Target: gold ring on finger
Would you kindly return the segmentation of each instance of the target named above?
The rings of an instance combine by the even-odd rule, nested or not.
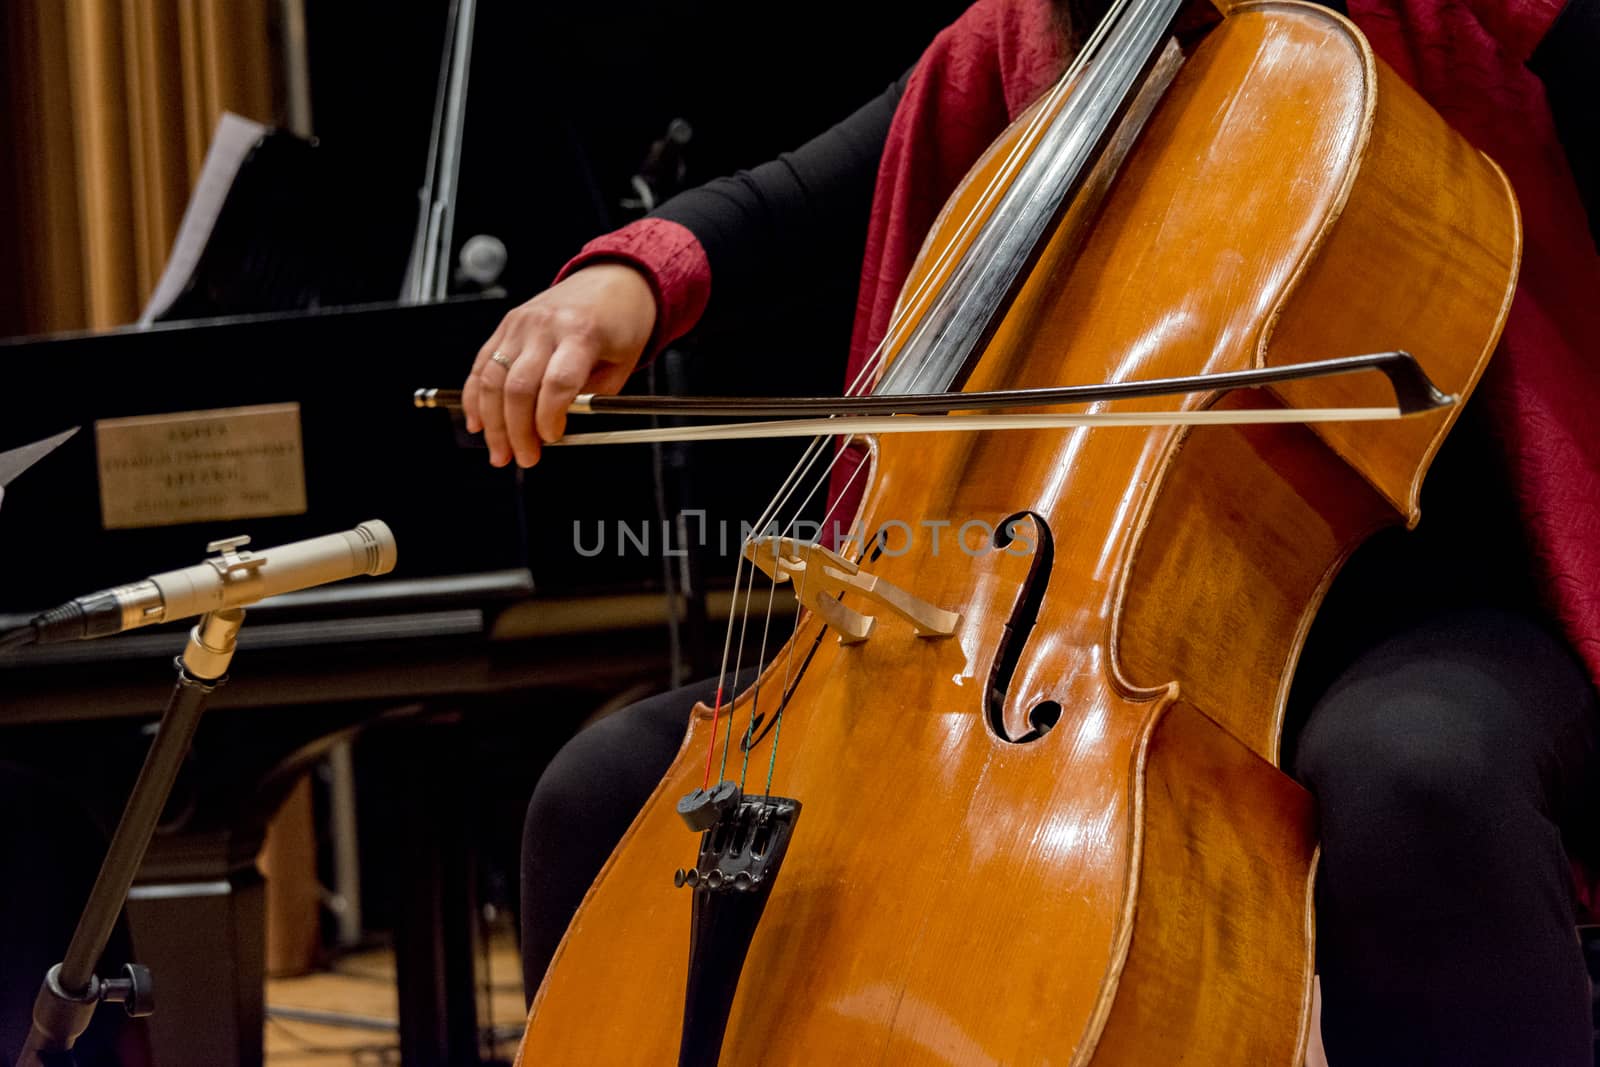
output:
[[[508,371],[509,371],[514,361],[498,349],[491,354],[490,358],[491,362],[498,364]]]

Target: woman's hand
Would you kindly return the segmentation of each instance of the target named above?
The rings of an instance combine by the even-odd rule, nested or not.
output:
[[[644,274],[621,263],[600,263],[581,269],[508,313],[478,354],[464,386],[463,401],[469,432],[484,432],[492,466],[503,466],[514,456],[519,466],[530,467],[539,460],[542,443],[558,440],[564,433],[567,409],[579,392],[616,393],[640,360],[653,330],[657,311],[654,296]]]

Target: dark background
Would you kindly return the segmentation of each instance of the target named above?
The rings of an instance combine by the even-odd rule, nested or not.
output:
[[[458,241],[476,232],[495,233],[511,250],[505,281],[510,292],[533,294],[580,242],[622,220],[615,208],[649,146],[675,117],[688,120],[696,131],[688,153],[691,183],[762,162],[814,135],[882,90],[912,64],[931,36],[967,5],[953,1],[757,4],[727,0],[639,1],[556,4],[486,0],[479,7],[456,233]],[[361,161],[371,187],[401,190],[400,228],[411,231],[414,189],[420,185],[447,6],[442,0],[404,5],[360,0],[309,4],[314,129],[323,146]]]

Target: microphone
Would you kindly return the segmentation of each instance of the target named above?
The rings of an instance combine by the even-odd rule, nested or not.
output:
[[[674,118],[669,124],[664,137],[652,143],[636,174],[629,180],[636,196],[620,201],[624,209],[646,213],[679,190],[687,173],[685,149],[692,139],[693,130],[690,124],[682,118]]]
[[[131,629],[245,605],[273,596],[361,575],[380,575],[392,571],[396,561],[396,543],[387,524],[373,519],[350,530],[254,552],[242,550],[250,539],[242,536],[210,544],[207,551],[219,554],[201,563],[83,596],[35,616],[29,624],[37,644],[99,637]]]
[[[507,247],[499,238],[488,234],[478,234],[466,239],[458,254],[458,268],[454,277],[459,286],[469,282],[486,291],[493,287],[505,268],[508,258]]]

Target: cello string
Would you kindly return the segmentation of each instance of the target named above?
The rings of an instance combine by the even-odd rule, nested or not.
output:
[[[813,437],[758,520],[755,531],[764,530],[776,517],[810,471],[832,437],[820,434]],[[719,731],[720,711],[727,684],[729,657],[745,560],[745,545],[741,544],[736,563],[734,582],[734,611],[730,612],[729,624],[724,643],[714,704],[713,728],[710,738],[702,788],[709,786],[711,765]],[[845,389],[846,395],[854,395],[867,382],[871,362],[870,358],[857,373]],[[720,774],[725,773],[728,753],[733,733],[732,712],[724,740]],[[818,476],[816,484],[820,485],[829,476],[838,459],[838,452]],[[750,587],[753,592],[756,568],[751,564]],[[741,618],[738,623],[741,633],[741,649],[745,619]],[[750,600],[748,594],[745,603],[746,617]],[[752,726],[756,709],[752,701]]]
[[[748,768],[751,741],[759,707],[759,680],[752,703],[745,741],[742,746],[744,757],[740,783],[742,789]],[[758,661],[758,672],[764,672],[766,665],[767,636],[770,631],[774,600],[773,596],[778,584],[775,576],[771,583]],[[830,479],[819,479],[799,505],[779,536],[787,536],[794,528],[817,493]],[[841,501],[846,498],[850,487],[866,465],[860,464],[855,470],[825,512],[819,530],[823,530]],[[804,604],[805,585],[810,575],[809,565],[803,572],[794,592],[798,603]],[[826,467],[829,477],[844,455],[844,449],[836,449],[833,458]],[[777,714],[780,718],[790,690],[790,677],[786,674],[782,700]],[[798,632],[800,612],[797,608],[794,630],[788,643],[790,662],[792,667],[793,639]],[[770,795],[771,774],[770,766],[766,792]]]
[[[792,633],[787,644],[787,659],[785,671],[784,697],[775,714],[772,743],[770,747],[769,764],[764,792],[770,799],[784,712],[792,692],[794,647],[798,637],[801,613],[797,610]],[[824,527],[842,501],[848,497],[849,491],[855,480],[868,466],[862,462],[850,476],[825,513],[823,520]]]
[[[910,312],[942,277],[946,264],[963,246],[963,239],[974,225],[981,225],[976,209],[961,221],[954,240],[948,242],[907,299],[898,303],[885,333],[847,385],[845,395],[857,395],[868,390],[887,361],[892,346],[901,341],[910,319]],[[792,496],[815,462],[830,436],[819,435],[814,437],[757,523],[757,530],[763,530]],[[709,785],[712,753],[716,746],[722,700],[726,692],[729,656],[735,620],[731,615],[725,639],[714,705],[714,719],[702,788]],[[988,183],[980,196],[980,207],[988,204],[1020,154],[1020,145],[1013,145],[999,171]],[[735,659],[735,673],[742,662],[742,648],[756,568],[751,566],[750,592],[746,594],[743,614],[737,622],[740,633],[740,654]],[[816,480],[807,496],[807,502],[830,476],[842,456],[842,450],[835,450],[834,456],[816,476]],[[737,613],[745,557],[742,545],[735,572],[735,604]],[[731,717],[723,743],[723,756],[719,775],[724,774],[733,731]],[[758,709],[757,701],[753,699],[746,734],[747,742],[753,730]],[[1030,120],[1029,134],[1034,133],[1045,109]],[[764,666],[765,646],[764,642],[757,674]],[[749,745],[743,745],[745,768],[749,757]],[[851,482],[862,468],[858,466]]]
[[[1087,64],[1091,52],[1098,49],[1112,20],[1132,0],[1116,0],[1108,17],[1102,20],[1068,68],[1044,95],[1020,136],[1015,139],[981,190],[973,206],[912,290],[897,301],[884,335],[845,392],[852,395],[865,375],[874,374],[887,362],[889,352],[905,340],[903,336],[912,326],[911,313],[932,287],[942,283],[944,269],[952,257],[964,255],[971,249],[966,239],[971,231],[987,224],[994,199],[1008,188],[1028,147],[1051,120],[1061,99],[1067,95]]]
[[[1024,133],[1015,140],[1006,158],[982,193],[978,204],[963,222],[963,229],[981,210],[986,224],[993,212],[990,200],[1001,194],[997,187],[1004,180],[1007,193],[1022,169],[1017,162],[1019,156],[1029,153],[1043,135],[1041,128],[1054,122],[1063,101],[1071,94],[1096,53],[1101,50],[1112,25],[1118,21],[1132,0],[1117,0],[1101,19],[1067,68],[1042,98]],[[933,363],[927,360],[912,376],[907,391],[915,391]],[[947,247],[953,247],[958,242],[952,241]]]
[[[736,562],[734,581],[734,608],[730,616],[719,667],[718,681],[714,703],[713,728],[710,736],[702,788],[709,786],[711,765],[719,730],[720,711],[727,684],[729,654],[732,647],[732,637],[738,606],[738,596],[745,563],[744,545],[741,545]],[[800,481],[815,463],[831,437],[820,434],[812,438],[757,521],[756,530],[764,529],[775,517]],[[853,396],[867,381],[870,366],[873,361],[869,359],[846,386],[845,393]],[[725,772],[728,751],[733,731],[731,712],[728,732],[724,740],[722,766]],[[751,585],[753,589],[754,576],[752,572]],[[881,341],[878,351],[884,347]]]
[[[734,659],[735,680],[743,663],[743,654],[746,635],[748,631],[750,602],[754,595],[756,576],[761,571],[752,564],[749,570],[749,583],[745,593],[744,606],[739,622],[738,651]],[[723,753],[722,768],[719,772],[719,779],[725,774],[728,746],[733,733],[733,719],[731,710]]]
[[[951,260],[966,256],[977,242],[977,235],[971,232],[983,227],[988,221],[1002,188],[1018,167],[1025,145],[1032,140],[1051,109],[1048,105],[1039,109],[979,195],[977,202],[935,260],[924,272],[916,287],[905,298],[898,301],[884,335],[863,364],[862,371],[876,381],[887,363],[891,351],[898,351],[908,340],[920,319],[914,319],[913,314],[935,286],[942,286],[954,270]],[[907,391],[914,391],[923,378],[931,361],[926,361],[912,375]]]
[[[883,339],[878,343],[847,391],[852,394],[863,375],[870,374],[876,379],[891,349],[903,344],[911,313],[933,282],[942,277],[945,265],[958,248],[964,256],[973,250],[964,239],[973,226],[983,227],[990,217],[994,200],[1003,181],[1009,191],[1023,147],[1032,143],[1044,125],[1052,121],[1062,100],[1069,94],[1095,52],[1100,49],[1109,31],[1131,0],[1116,0],[1107,16],[1101,19],[1077,55],[1049,92],[979,196],[977,206],[962,220],[954,239],[946,243],[935,263],[927,270],[909,298],[899,302]],[[788,652],[785,674],[784,697],[776,713],[765,792],[770,797],[783,716],[792,689],[794,644],[798,634],[801,615],[797,610],[793,631],[787,644]],[[851,486],[867,465],[861,462],[831,502],[821,522],[824,530],[840,503],[848,497]],[[912,375],[912,392],[923,379],[932,361],[927,361]],[[830,476],[846,450],[840,447],[825,471]],[[765,662],[765,627],[760,661]],[[754,726],[756,705],[752,705],[750,728]],[[802,598],[803,588],[795,590],[797,598]],[[795,517],[804,512],[804,502]]]
[[[739,614],[739,591],[742,586],[746,547],[751,543],[747,540],[743,543],[737,560],[734,587],[734,610],[730,612],[729,625],[725,638],[714,708],[713,731],[709,742],[703,789],[708,785],[712,758],[716,746],[721,703],[726,691],[729,658],[734,627],[738,625],[741,634],[739,655],[735,659],[735,677],[742,660],[743,638],[757,570],[752,561],[749,578],[749,590],[746,594],[743,618]],[[753,532],[764,530],[774,522],[822,454],[825,442],[832,438],[819,434],[812,439],[803,455],[760,517]],[[825,480],[838,460],[837,456],[829,462],[808,495],[807,500]],[[727,733],[724,737],[722,767],[724,771],[733,730],[731,715]]]
[[[721,703],[726,690],[728,663],[734,627],[738,626],[741,634],[739,658],[735,658],[735,676],[742,657],[743,635],[748,617],[749,601],[752,596],[757,569],[752,562],[750,568],[749,591],[746,595],[743,616],[739,617],[739,596],[746,557],[745,550],[750,543],[747,539],[741,546],[736,565],[734,588],[734,611],[730,613],[729,626],[725,638],[714,708],[713,729],[709,744],[703,789],[708,785],[712,756],[716,746]],[[778,493],[763,512],[753,532],[764,530],[773,523],[822,454],[824,443],[832,438],[819,435],[812,439],[801,459],[780,488]],[[727,733],[724,737],[722,767],[724,772],[733,731],[731,715]],[[827,466],[816,484],[820,485],[837,461],[837,456]]]
[[[737,613],[739,592],[743,578],[745,556],[742,544],[737,558],[734,580],[734,597],[722,653],[715,699],[713,724],[702,788],[709,786],[711,764],[715,750],[720,720],[720,714],[727,678],[728,661],[732,646],[732,635]],[[764,528],[771,520],[776,510],[781,507],[781,501],[797,480],[802,478],[819,455],[824,437],[813,438],[801,458],[782,484],[777,494],[758,519],[757,529]],[[724,743],[723,767],[726,767],[727,745],[731,740],[733,726],[730,715],[727,739]]]
[[[776,589],[779,583],[775,574],[770,579],[769,594],[762,632],[762,638],[757,661],[757,679],[752,699],[744,742],[741,747],[743,755],[740,778],[741,789],[747,775],[750,750],[750,744],[759,711],[760,675],[765,672],[767,643],[770,630]],[[817,492],[830,480],[832,472],[842,457],[842,450],[836,449],[832,458],[812,483],[807,495],[795,509],[788,522],[777,532],[780,539],[792,532]],[[725,772],[727,753],[731,740],[733,729],[731,718],[724,744],[723,768]],[[778,508],[779,514],[799,487],[798,481],[784,496]],[[752,587],[757,570],[752,559],[751,574]],[[833,511],[830,507],[828,514],[824,516],[824,524]],[[796,592],[797,598],[803,590],[803,577],[801,589]],[[748,611],[748,597],[745,604]]]
[[[766,668],[766,650],[768,634],[771,622],[776,590],[779,584],[775,578],[769,582],[767,604],[762,630],[762,634],[751,701],[751,711],[747,727],[745,741],[741,746],[742,754],[739,784],[742,793],[746,781],[749,765],[749,739],[753,730],[760,705],[761,682]],[[726,744],[724,750],[724,774],[727,750]],[[731,721],[728,735],[731,740],[732,731]]]
[[[1010,154],[979,198],[979,208],[986,207],[1000,177],[1011,173],[1011,165],[1020,149],[1037,131],[1037,126],[1047,116],[1054,117],[1052,113],[1102,43],[1111,26],[1128,5],[1128,0],[1117,0],[1108,16],[1102,19],[1069,68],[1048,94],[1051,99],[1039,108],[1028,130],[1014,144]],[[942,274],[941,268],[955,248],[962,244],[958,239],[948,242],[933,266],[928,270],[910,298],[898,304],[883,338],[863,364],[846,392],[853,395],[865,376],[876,376],[887,362],[889,352],[896,341],[902,343],[911,308],[915,307],[931,283]],[[793,633],[788,644],[788,661],[786,665],[784,695],[775,714],[765,793],[770,797],[781,733],[781,722],[792,690],[794,641],[798,633],[801,613],[797,611]],[[839,448],[835,453],[784,529],[792,529],[823,482],[823,478],[831,477],[846,450]],[[767,639],[770,627],[777,577],[772,575],[758,659],[758,673],[765,670]],[[751,708],[740,781],[742,787],[745,782],[750,754],[748,740],[754,728],[759,707],[760,682],[758,678]],[[822,520],[824,528],[840,502],[847,497],[850,486],[866,465],[860,463],[830,505]],[[932,361],[926,361],[911,374],[912,391],[922,382],[932,365]],[[964,218],[956,233],[963,237],[980,211],[975,209]],[[796,596],[804,604],[804,585],[809,575],[809,569],[802,574]],[[747,622],[750,596],[747,596],[744,608]],[[741,661],[745,625],[741,624]],[[730,743],[733,725],[730,720],[728,736]],[[813,446],[820,442],[821,437],[813,439]],[[963,255],[972,250],[964,248]]]
[[[979,220],[980,211],[1000,190],[1001,185],[1022,153],[1024,144],[1049,118],[1050,106],[1043,106],[1031,117],[1026,133],[1011,146],[1005,159],[980,194],[978,205],[962,220],[953,239],[947,242],[911,293],[897,304],[883,337],[864,361],[844,391],[846,395],[857,395],[866,389],[867,379],[874,376],[887,362],[891,350],[909,325],[910,310],[940,279],[942,269],[951,257],[965,252],[962,240],[974,226],[981,226],[986,219]],[[1060,97],[1084,65],[1089,51],[1106,32],[1105,20],[1098,26],[1079,56],[1048,93],[1046,97]],[[1116,0],[1112,11],[1121,10],[1130,0]],[[831,474],[834,463],[830,463],[822,474]],[[814,446],[825,438],[813,438]]]
[[[1001,186],[1015,168],[1027,142],[1050,117],[1051,106],[1041,106],[1030,119],[1024,134],[1008,150],[1005,158],[984,186],[973,209],[962,219],[952,239],[948,241],[909,294],[897,302],[885,332],[844,390],[845,395],[857,395],[868,388],[868,380],[887,363],[889,353],[909,327],[910,311],[941,279],[942,270],[951,258],[966,252],[963,240],[974,227],[983,225],[987,218],[981,211],[1001,190]],[[1104,20],[1096,29],[1074,62],[1045,96],[1049,98],[1063,96],[1086,63],[1088,52],[1096,46],[1107,31]],[[1131,0],[1116,0],[1111,10],[1116,13]]]
[[[933,286],[942,283],[944,269],[953,256],[969,251],[968,234],[988,220],[991,205],[1002,185],[1011,182],[1026,145],[1030,144],[1083,71],[1093,53],[1099,49],[1110,25],[1131,0],[1116,0],[1107,16],[1103,17],[1063,75],[1045,96],[1047,101],[1036,109],[1021,137],[1016,140],[980,192],[976,205],[961,221],[955,233],[906,299],[898,302],[883,336],[844,390],[850,396],[864,389],[868,381],[875,381],[892,348],[897,349],[909,327],[912,312]],[[734,621],[731,614],[720,664],[714,708],[714,719],[708,752],[704,784],[709,785],[711,755],[716,746],[722,700],[725,692]],[[791,471],[785,486],[804,476],[827,437],[816,436]],[[741,549],[735,572],[735,609],[745,555]],[[723,767],[734,727],[730,718],[724,749]],[[764,529],[774,508],[769,505],[757,527]],[[825,475],[830,475],[841,454],[837,449],[834,459],[827,465]],[[921,379],[922,368],[913,375],[913,381]],[[752,726],[756,707],[752,704]],[[748,595],[744,606],[748,614]]]
[[[796,490],[806,474],[821,456],[824,444],[829,438],[820,435],[812,439],[802,460],[790,474],[773,500],[762,514],[755,529],[763,530],[772,523]],[[730,612],[729,629],[725,639],[722,668],[717,691],[717,703],[714,712],[714,726],[706,768],[706,783],[709,784],[711,755],[716,743],[716,726],[727,675],[727,664],[738,605],[738,592],[744,568],[746,541],[741,548],[736,564],[734,612]],[[725,771],[728,751],[733,731],[731,716],[727,734],[724,739],[722,765]],[[749,582],[752,592],[757,569],[751,562]],[[749,594],[744,603],[748,612]],[[739,621],[742,632],[744,620]]]

